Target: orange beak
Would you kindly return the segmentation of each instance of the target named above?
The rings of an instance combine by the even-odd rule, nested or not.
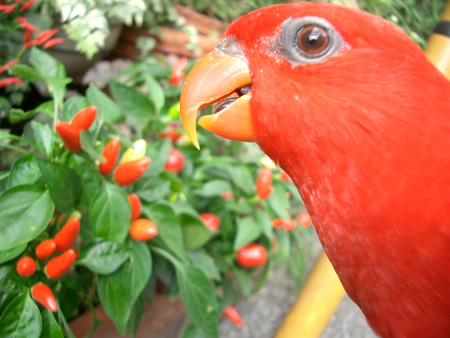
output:
[[[196,128],[197,117],[200,109],[220,101],[225,99],[231,95],[238,96],[236,91],[243,87],[251,85],[252,81],[247,63],[239,57],[223,55],[215,50],[208,54],[197,63],[188,75],[181,93],[180,102],[180,109],[182,124],[193,144],[199,149]],[[204,128],[213,133],[228,139],[240,141],[255,141],[254,130],[251,123],[250,112],[250,106],[251,92],[228,101],[226,107],[210,115],[200,117],[198,123]]]

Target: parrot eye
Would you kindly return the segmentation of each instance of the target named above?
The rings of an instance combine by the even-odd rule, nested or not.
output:
[[[290,18],[284,22],[279,40],[280,46],[280,52],[285,56],[288,61],[294,65],[320,62],[325,60],[330,56],[336,54],[341,48],[343,44],[342,39],[338,32],[327,21],[322,18],[316,17],[302,17],[298,18]]]
[[[298,47],[306,53],[311,55],[315,55],[323,53],[329,45],[330,39],[326,30],[319,26],[308,26],[303,28],[299,31],[298,38]]]

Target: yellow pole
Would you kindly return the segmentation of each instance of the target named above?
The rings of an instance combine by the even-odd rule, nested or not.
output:
[[[330,318],[340,303],[345,293],[342,285],[326,255],[322,252],[313,268],[295,302],[291,308],[282,325],[276,333],[275,338],[318,338],[326,326]],[[429,38],[425,53],[430,60],[446,77],[450,79],[450,1],[441,16],[441,20],[437,25],[433,33]]]
[[[275,336],[275,338],[314,338],[319,337],[334,312],[345,294],[343,287],[325,253],[321,252],[314,267],[302,288],[295,302],[292,306],[287,316]]]
[[[450,79],[450,2],[449,2],[441,15],[441,19],[428,41],[428,43],[425,49],[426,54],[430,60],[446,77]]]

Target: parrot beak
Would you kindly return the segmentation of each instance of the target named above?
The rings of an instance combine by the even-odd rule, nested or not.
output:
[[[208,54],[196,64],[188,75],[181,93],[180,102],[180,114],[182,123],[192,143],[199,148],[196,130],[196,123],[199,110],[214,103],[219,102],[213,110],[213,114],[200,117],[199,124],[204,128],[211,132],[228,139],[240,141],[255,141],[250,115],[250,106],[251,92],[245,93],[250,87],[252,80],[247,63],[239,57],[222,55],[215,50]]]

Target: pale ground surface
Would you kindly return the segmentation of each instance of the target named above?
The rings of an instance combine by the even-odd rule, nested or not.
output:
[[[243,328],[238,328],[225,319],[221,320],[219,327],[219,334],[220,338],[272,338],[289,310],[290,306],[296,298],[297,294],[295,290],[295,281],[284,268],[274,272],[274,273],[267,284],[255,295],[248,299],[239,301],[234,305],[242,317],[244,324]],[[363,315],[357,306],[346,296],[331,319],[328,325],[322,334],[320,338],[375,338],[377,337],[369,327]],[[314,262],[314,256],[308,259],[308,271]],[[317,244],[317,250],[319,250],[319,244]],[[302,338],[301,333],[297,337]]]

